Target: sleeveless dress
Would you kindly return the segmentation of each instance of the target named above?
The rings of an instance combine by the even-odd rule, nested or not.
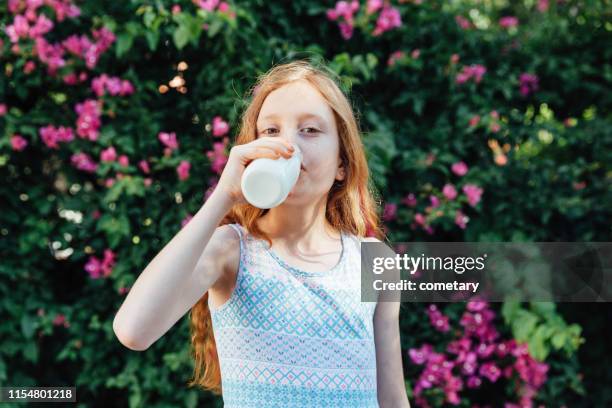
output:
[[[241,224],[231,224],[240,237],[240,260],[235,288],[227,301],[216,308],[208,301],[219,360],[223,401],[226,408],[305,407],[377,407],[376,359],[373,326],[374,302],[361,302],[360,245],[356,236],[341,232],[342,252],[339,262],[330,270],[323,272],[307,272],[291,266],[284,261],[270,248],[265,240],[252,237]]]

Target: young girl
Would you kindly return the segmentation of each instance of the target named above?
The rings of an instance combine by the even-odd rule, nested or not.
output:
[[[382,235],[369,183],[369,173],[358,126],[349,102],[329,72],[302,60],[276,66],[258,80],[249,105],[243,115],[240,132],[216,188],[190,222],[162,249],[139,276],[113,321],[113,328],[119,340],[131,350],[145,350],[191,309],[192,348],[195,361],[194,377],[190,383],[221,394],[226,407],[409,407],[403,375],[398,319],[399,302],[361,302],[360,241],[377,241]],[[248,204],[242,195],[239,181],[246,166],[257,157],[290,158],[294,151],[297,144],[303,154],[301,175],[286,200],[274,209],[262,210]]]

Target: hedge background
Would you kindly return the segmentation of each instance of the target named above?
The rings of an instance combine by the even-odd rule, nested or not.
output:
[[[213,0],[187,1],[74,2],[54,0],[10,1],[0,4],[0,130],[0,167],[2,207],[0,214],[0,385],[77,386],[79,406],[222,406],[218,397],[184,386],[191,375],[187,316],[143,354],[127,350],[113,337],[112,320],[131,284],[152,258],[202,204],[219,176],[255,77],[277,63],[304,57],[328,63],[341,77],[358,113],[374,181],[383,199],[381,210],[390,240],[539,241],[611,241],[612,163],[610,8],[604,1],[442,1],[340,2],[296,0],[282,5],[256,0],[221,3]],[[418,405],[523,403],[563,406],[606,406],[612,402],[609,342],[603,333],[611,318],[608,304],[505,304],[487,305],[403,305],[401,320],[405,375],[411,403]],[[428,385],[422,374],[433,368],[422,361],[424,354],[455,362],[454,371]],[[473,340],[464,351],[478,356],[479,370],[471,371],[452,351],[460,338]],[[496,333],[483,346],[495,348],[494,358],[476,351],[484,333]],[[504,357],[499,348],[525,342],[527,349],[517,347],[516,358]],[[467,322],[481,311],[487,325],[475,327]]]

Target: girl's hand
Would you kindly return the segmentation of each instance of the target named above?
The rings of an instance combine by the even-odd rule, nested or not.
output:
[[[289,141],[276,137],[262,136],[246,144],[236,145],[231,148],[227,163],[215,188],[228,195],[233,204],[242,204],[247,202],[242,193],[241,186],[241,180],[243,172],[249,163],[255,159],[265,157],[275,159],[282,157],[288,158],[292,156],[294,148]]]

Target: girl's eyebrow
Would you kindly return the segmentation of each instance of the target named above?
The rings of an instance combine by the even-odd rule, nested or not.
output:
[[[298,115],[298,119],[314,118],[315,119],[319,120],[320,122],[325,123],[326,122],[324,118],[319,115],[312,113],[306,112]],[[262,118],[262,120],[266,120],[271,119],[278,118],[277,114],[272,113]]]

